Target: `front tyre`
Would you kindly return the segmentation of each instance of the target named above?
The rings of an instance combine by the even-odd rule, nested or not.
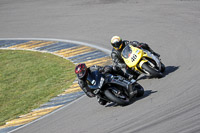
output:
[[[118,103],[116,104],[124,106],[129,104],[129,99],[127,98],[122,99],[122,98],[117,97],[117,96],[114,91],[113,91],[109,89],[108,89],[104,91],[105,96],[113,102]]]
[[[165,70],[165,66],[161,61],[161,72],[163,73]]]
[[[142,70],[143,68],[145,72],[146,72],[151,76],[157,78],[161,78],[163,75],[158,69],[151,67],[151,65],[147,62],[142,65]]]

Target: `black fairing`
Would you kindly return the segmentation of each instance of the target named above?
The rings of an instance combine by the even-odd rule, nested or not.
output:
[[[128,89],[128,84],[131,83],[124,79],[126,78],[119,76],[114,76],[110,74],[110,75],[105,77],[107,77],[107,82],[106,83],[111,85],[124,87],[124,88]]]
[[[93,90],[93,93],[98,96],[107,101],[110,101],[110,99],[109,99],[105,96],[105,92],[106,90],[110,90],[110,92],[114,92],[117,95],[121,95],[117,98],[121,99],[119,98],[125,99],[123,98],[128,98],[129,96],[128,92],[128,88],[131,87],[132,89],[132,84],[134,84],[134,82],[131,82],[127,80],[123,77],[122,76],[118,76],[110,74],[101,74],[97,69],[96,71],[90,72],[89,72],[87,77],[88,87]],[[102,80],[103,79],[105,80]]]
[[[89,71],[87,79],[88,85],[91,89],[97,90],[96,89],[107,89],[109,87],[114,86],[118,88],[119,89],[125,90],[126,91],[128,89],[130,82],[124,79],[126,78],[119,76],[115,76],[111,74],[107,74],[105,75],[101,74],[97,69],[96,71],[90,72]],[[101,77],[105,79],[105,80],[103,84],[102,88],[98,87],[100,86]]]
[[[100,82],[101,77],[103,77],[103,73],[102,75],[97,69],[96,71],[90,72],[88,73],[87,80],[89,88],[94,89],[101,89],[99,88]]]

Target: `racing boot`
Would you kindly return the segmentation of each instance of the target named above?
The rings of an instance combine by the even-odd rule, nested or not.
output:
[[[126,73],[127,73],[129,77],[128,78],[130,81],[132,79],[137,80],[138,76],[139,78],[140,73],[139,73],[133,69],[129,68],[126,69]]]
[[[100,105],[106,105],[107,103],[108,102],[104,100],[97,96],[97,100]]]

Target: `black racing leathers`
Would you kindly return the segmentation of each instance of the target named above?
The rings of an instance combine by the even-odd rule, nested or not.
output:
[[[114,67],[110,66],[106,66],[104,67],[98,66],[94,65],[96,66],[92,66],[88,68],[88,74],[86,78],[84,79],[78,79],[78,83],[80,87],[85,93],[88,97],[93,97],[95,96],[92,91],[89,87],[88,85],[88,81],[87,77],[89,77],[90,73],[97,70],[103,74],[108,73],[113,74],[117,74],[122,76],[126,78],[131,78],[128,76],[132,76],[128,74],[123,72],[122,70],[116,70],[112,68]]]
[[[127,67],[122,57],[121,58],[121,53],[123,49],[126,45],[131,44],[132,46],[145,49],[153,53],[156,53],[147,45],[149,44],[144,43],[140,43],[136,41],[129,41],[125,40],[121,43],[123,43],[122,48],[120,50],[116,50],[113,48],[111,53],[111,57],[113,61],[114,67],[118,69],[118,70],[124,68],[126,69],[126,73],[128,73],[134,76],[133,77],[134,79],[138,79],[137,78],[139,75],[140,74],[136,72]]]

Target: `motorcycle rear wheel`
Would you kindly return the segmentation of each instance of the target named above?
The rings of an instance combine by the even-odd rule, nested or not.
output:
[[[145,63],[142,65],[142,69],[143,69],[149,73],[150,75],[151,76],[157,78],[161,78],[163,75],[160,71],[155,68],[152,68],[149,63],[145,62],[147,63]]]
[[[113,102],[119,104],[117,105],[121,105],[124,106],[129,104],[130,102],[128,98],[124,99],[122,99],[116,96],[112,90],[108,89],[104,91],[105,96]]]
[[[144,88],[139,84],[135,84],[134,87],[135,91],[136,89],[137,91],[136,97],[142,97],[144,94]]]

